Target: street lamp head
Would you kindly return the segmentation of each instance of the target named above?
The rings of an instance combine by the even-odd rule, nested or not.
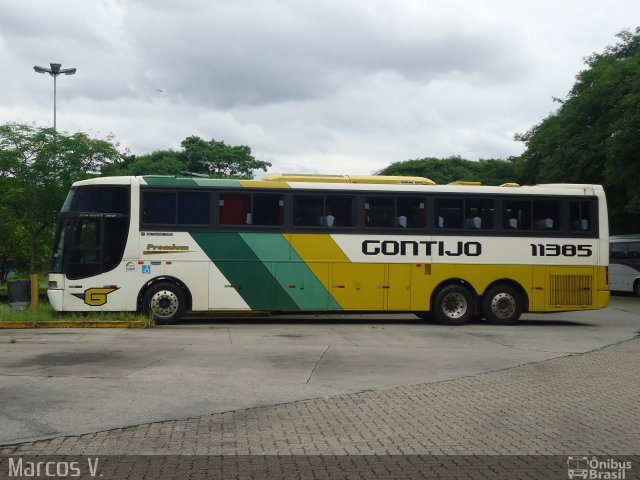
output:
[[[61,69],[61,64],[57,63],[50,63],[51,68],[50,69],[38,66],[34,66],[34,70],[38,73],[45,74],[43,73],[48,73],[52,76],[55,77],[61,74],[70,75],[74,75],[76,72],[76,68]]]
[[[68,75],[72,75],[76,73],[76,68],[61,69],[61,63],[50,63],[50,69],[38,66],[34,66],[34,70],[38,73],[49,73],[53,78],[54,82],[54,133],[56,130],[56,80],[58,75],[63,74]]]

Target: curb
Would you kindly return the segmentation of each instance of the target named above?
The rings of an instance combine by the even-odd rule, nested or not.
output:
[[[144,328],[144,323],[140,321],[102,321],[89,320],[85,321],[47,321],[41,322],[19,321],[0,321],[0,329],[22,329],[45,328]]]

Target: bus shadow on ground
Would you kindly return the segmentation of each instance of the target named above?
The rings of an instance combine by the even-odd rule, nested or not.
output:
[[[228,316],[211,316],[201,315],[193,316],[189,315],[174,327],[182,325],[189,326],[199,326],[224,324],[245,325],[315,325],[359,325],[363,326],[372,325],[378,326],[383,325],[393,326],[402,325],[416,325],[448,327],[430,319],[412,318],[407,314],[407,318],[391,318],[379,316],[373,316],[365,318],[351,317],[332,317],[328,316],[319,318],[310,314],[307,319],[299,315],[289,317],[285,315],[277,316],[256,316],[250,317]],[[465,325],[478,325],[490,327],[509,328],[516,328],[528,326],[543,327],[584,327],[591,326],[591,324],[577,321],[549,317],[549,319],[522,319],[511,325],[489,325],[484,318],[475,318]],[[465,324],[461,326],[448,326],[452,328],[464,328]]]

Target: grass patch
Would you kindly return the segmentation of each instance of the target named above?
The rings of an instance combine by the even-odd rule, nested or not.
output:
[[[40,322],[51,320],[57,320],[60,318],[56,318],[56,313],[50,305],[46,304],[40,305],[37,309],[33,310],[29,308],[25,310],[13,310],[8,304],[0,304],[0,321],[17,321]]]
[[[156,325],[151,318],[137,314],[133,312],[73,312],[57,313],[49,304],[43,303],[37,309],[13,310],[8,304],[0,304],[0,321],[11,321],[41,323],[49,321],[69,321],[82,322],[93,321],[98,322],[103,321],[107,322],[112,321],[143,322],[144,328],[150,328]]]

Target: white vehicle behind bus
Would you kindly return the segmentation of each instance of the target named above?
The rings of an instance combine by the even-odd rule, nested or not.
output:
[[[632,235],[614,236],[610,237],[610,255],[609,276],[608,280],[610,290],[620,292],[633,292],[636,296],[640,296],[640,234]]]

